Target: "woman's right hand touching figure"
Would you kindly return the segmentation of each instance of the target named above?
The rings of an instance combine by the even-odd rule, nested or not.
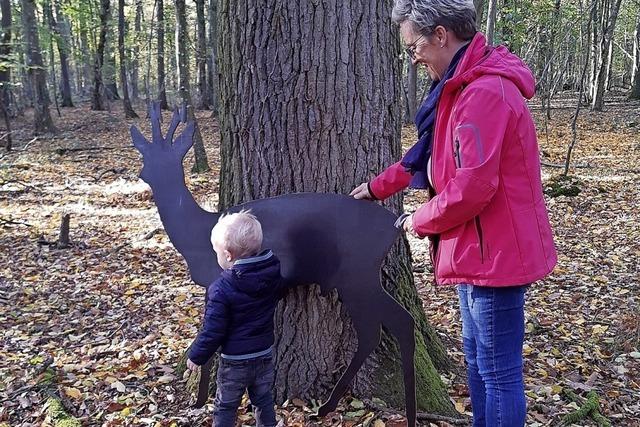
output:
[[[373,196],[370,191],[368,182],[364,182],[359,185],[351,191],[349,195],[353,197],[358,200],[362,199],[367,200],[377,200]]]

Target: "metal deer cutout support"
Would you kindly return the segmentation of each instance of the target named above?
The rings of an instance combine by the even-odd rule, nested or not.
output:
[[[270,248],[280,258],[283,277],[298,285],[318,284],[323,295],[336,288],[340,299],[350,316],[357,335],[358,347],[353,359],[335,386],[328,399],[318,410],[318,416],[324,416],[334,410],[360,367],[379,343],[382,325],[395,336],[400,346],[405,392],[408,426],[414,426],[416,417],[414,350],[414,318],[381,287],[380,270],[383,260],[399,234],[394,214],[373,202],[361,201],[339,194],[300,193],[252,201],[232,208],[228,212],[250,209],[262,224],[265,248]],[[207,287],[217,278],[221,271],[210,241],[210,233],[221,214],[206,211],[197,204],[184,183],[183,158],[192,145],[194,122],[187,123],[181,134],[174,139],[174,135],[179,124],[187,119],[183,111],[174,113],[166,136],[162,135],[160,107],[155,103],[151,108],[152,142],[148,141],[135,126],[131,126],[131,135],[134,145],[143,156],[143,166],[140,177],[151,186],[155,202],[165,229],[173,245],[186,260],[191,277],[196,284]],[[208,396],[210,361],[202,370],[196,407],[204,405]]]

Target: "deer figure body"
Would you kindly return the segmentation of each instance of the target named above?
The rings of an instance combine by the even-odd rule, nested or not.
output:
[[[264,236],[263,247],[271,249],[280,259],[282,276],[295,285],[318,284],[323,295],[335,289],[351,318],[358,340],[357,350],[350,364],[335,386],[328,399],[318,410],[318,415],[323,416],[334,410],[364,361],[379,344],[381,330],[383,326],[397,338],[401,352],[408,425],[415,426],[416,408],[414,359],[414,321],[410,314],[381,287],[380,270],[382,262],[399,233],[394,214],[373,202],[359,201],[345,195],[310,193],[299,193],[252,201],[230,208],[227,212],[249,209],[261,221]],[[185,185],[182,161],[192,142],[193,123],[188,123],[180,136],[173,141],[173,135],[181,120],[179,113],[175,112],[166,137],[161,134],[159,106],[153,105],[151,112],[153,142],[149,144],[136,127],[131,128],[132,143],[142,153],[144,165],[140,176],[151,186],[155,202],[165,229],[173,245],[186,260],[191,276],[195,283],[207,287],[217,278],[221,271],[210,241],[210,233],[221,214],[208,212],[199,207]],[[209,365],[203,368],[196,406],[204,404],[207,398],[209,378]]]

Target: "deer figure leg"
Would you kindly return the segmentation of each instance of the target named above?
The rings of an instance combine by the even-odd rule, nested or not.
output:
[[[415,342],[415,322],[410,313],[388,294],[384,292],[385,296],[389,302],[385,304],[386,312],[383,325],[396,339],[400,348],[405,394],[406,415],[408,423],[408,427],[414,427],[416,424],[416,414],[417,409],[415,385],[415,366],[414,362]]]
[[[374,318],[365,319],[364,316],[356,322],[356,318],[352,317],[353,324],[356,331],[358,342],[358,348],[349,365],[333,389],[328,399],[318,410],[317,415],[323,417],[335,410],[341,398],[345,393],[356,374],[366,359],[379,344],[381,331],[381,323]]]

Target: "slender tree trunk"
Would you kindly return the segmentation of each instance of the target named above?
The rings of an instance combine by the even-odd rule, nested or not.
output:
[[[157,51],[158,49],[157,61],[158,96],[159,103],[162,109],[168,109],[168,106],[166,94],[165,69],[165,29],[164,6],[163,0],[157,0],[158,12],[157,10],[158,19],[157,23],[158,27],[157,32]]]
[[[633,53],[634,57],[633,62],[632,81],[632,85],[630,94],[630,98],[635,99],[640,99],[640,9],[638,15],[636,19],[636,26],[635,28],[633,46],[634,46]]]
[[[42,26],[45,28],[49,28],[50,32],[49,39],[49,55],[50,59],[49,62],[51,70],[50,76],[51,80],[51,86],[53,89],[54,106],[55,105],[58,117],[62,117],[61,116],[58,100],[56,75],[54,49],[53,45],[54,39],[52,35],[54,32],[53,15],[51,3],[47,1],[43,5],[43,13],[42,15],[43,19]]]
[[[592,111],[602,111],[604,107],[604,96],[606,80],[606,55],[612,42],[621,0],[612,0],[609,13],[604,19],[606,24],[603,28],[600,45],[600,60],[598,66],[595,83],[594,87],[595,91],[591,107]]]
[[[416,115],[418,105],[417,104],[417,66],[413,64],[409,58],[408,61],[407,88],[407,105],[408,103],[406,123],[413,123]]]
[[[60,7],[59,0],[53,0],[53,5],[50,4],[49,15],[51,28],[56,36],[56,41],[60,60],[61,76],[60,86],[61,96],[61,107],[73,107],[71,84],[71,76],[69,64],[69,57],[71,45],[71,40],[69,26],[66,18],[62,13]],[[54,15],[51,7],[52,5],[55,11],[55,17]]]
[[[489,0],[488,7],[488,12],[486,28],[486,36],[488,44],[494,44],[494,39],[495,27],[497,12],[497,0]]]
[[[113,42],[108,39],[106,50],[107,53],[105,63],[103,67],[103,76],[106,96],[108,100],[120,100],[121,98],[119,94],[117,83],[117,71],[118,69],[116,64],[117,42],[115,48],[113,46]]]
[[[210,105],[210,91],[207,82],[207,73],[206,66],[207,62],[206,47],[206,25],[204,9],[205,9],[205,0],[195,0],[196,7],[197,35],[197,43],[196,64],[198,75],[198,79],[197,83],[198,87],[198,109],[208,109]]]
[[[195,162],[191,172],[200,173],[210,170],[200,131],[196,121],[190,89],[190,76],[189,61],[187,45],[187,29],[185,0],[175,0],[176,12],[176,33],[177,55],[179,82],[179,87],[178,94],[181,102],[187,106],[187,112],[190,120],[196,122],[193,145],[195,156]]]
[[[80,26],[79,33],[81,54],[83,83],[82,86],[82,95],[87,96],[91,93],[92,71],[91,67],[92,59],[89,51],[89,47],[86,20],[82,19],[80,22]]]
[[[219,36],[221,160],[220,197],[221,208],[249,200],[294,192],[327,192],[348,193],[354,185],[370,178],[372,171],[379,170],[400,157],[401,90],[398,31],[390,22],[391,1],[381,0],[361,2],[323,1],[320,6],[307,2],[266,1],[259,7],[232,0],[220,0],[219,5],[220,32]],[[281,402],[290,397],[326,398],[335,382],[350,361],[357,344],[351,323],[334,294],[320,299],[316,287],[295,289],[280,306],[276,315],[276,356],[278,368],[275,383],[276,400]],[[448,361],[441,344],[428,324],[414,285],[406,240],[399,239],[384,266],[382,276],[385,288],[412,312],[417,324],[416,345],[417,402],[421,409],[438,413],[454,414],[449,398],[432,361],[441,366]],[[362,397],[378,397],[391,406],[404,406],[398,351],[394,340],[385,333],[380,347],[365,363],[352,385],[353,394]],[[400,193],[385,204],[396,213],[403,211]]]
[[[142,35],[142,23],[143,7],[142,0],[136,0],[136,10],[134,27],[136,43],[135,42],[134,49],[131,54],[132,55],[131,68],[132,66],[131,75],[131,91],[133,99],[136,100],[139,98],[139,88],[140,60],[139,62],[140,54],[140,38]],[[150,44],[148,48],[150,51]]]
[[[612,68],[614,55],[614,45],[613,38],[609,44],[609,47],[607,53],[606,67],[605,76],[605,90],[610,90],[613,84],[612,78],[613,72]]]
[[[474,4],[476,11],[476,26],[477,28],[481,28],[482,23],[483,19],[484,11],[485,0],[474,0]]]
[[[104,55],[108,26],[108,21],[110,13],[110,0],[100,0],[101,7],[100,12],[100,32],[94,65],[94,85],[92,99],[92,110],[105,110],[104,87],[102,74],[102,70],[104,62]]]
[[[49,97],[46,80],[46,72],[44,67],[35,14],[35,0],[21,0],[22,10],[22,22],[26,44],[27,53],[26,57],[29,80],[31,81],[34,92],[34,115],[35,133],[40,134],[56,131],[51,116],[49,109]]]
[[[118,47],[120,67],[120,75],[122,87],[123,98],[123,106],[126,118],[137,118],[138,116],[133,109],[130,101],[127,78],[126,65],[126,59],[124,42],[125,36],[125,13],[124,15],[125,0],[118,0]]]
[[[212,115],[217,115],[218,111],[218,100],[219,96],[218,89],[217,54],[217,6],[218,0],[210,0],[208,13],[209,37],[208,49],[209,53],[208,58],[208,86],[210,93]]]
[[[0,107],[6,129],[5,145],[6,151],[10,151],[12,147],[12,139],[10,121],[11,89],[11,78],[10,67],[6,66],[0,68]],[[0,61],[8,63],[10,59],[12,34],[11,30],[12,24],[11,0],[0,0],[0,13],[2,14],[0,22]]]

